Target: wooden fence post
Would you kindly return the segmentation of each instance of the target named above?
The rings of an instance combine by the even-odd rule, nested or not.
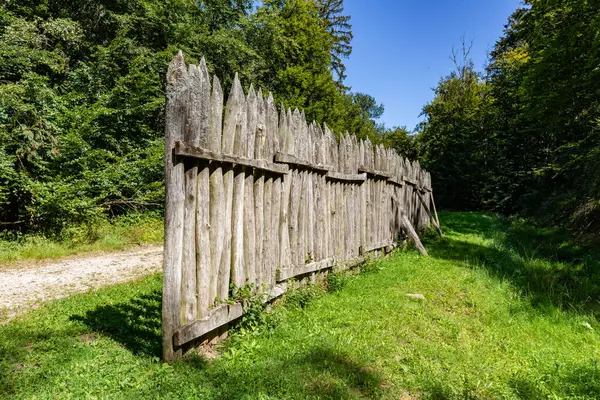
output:
[[[173,333],[180,325],[181,289],[181,272],[183,253],[184,197],[184,162],[172,153],[176,140],[183,140],[184,136],[189,98],[189,77],[183,56],[180,50],[169,66],[167,74],[167,94],[165,132],[165,184],[166,188],[165,239],[163,275],[163,296],[162,313],[163,343],[163,359],[168,362],[174,359],[179,355],[180,351],[175,349],[173,343]]]
[[[342,268],[354,265],[369,256],[390,250],[400,230],[407,231],[425,255],[417,233],[427,222],[427,215],[439,229],[438,217],[431,214],[430,204],[435,209],[431,192],[431,176],[418,165],[403,159],[393,150],[358,139],[348,132],[339,135],[339,141],[327,126],[308,122],[303,111],[282,108],[279,115],[270,92],[267,100],[252,84],[246,96],[236,73],[224,108],[224,94],[217,76],[211,79],[204,59],[197,65],[187,65],[180,51],[168,67],[165,143],[165,171],[166,191],[163,302],[163,359],[168,362],[178,357],[190,341],[225,336],[228,324],[244,314],[243,306],[230,301],[230,288],[254,283],[254,292],[268,297],[282,295],[290,279],[313,282],[333,267]],[[424,198],[421,191],[430,195]]]

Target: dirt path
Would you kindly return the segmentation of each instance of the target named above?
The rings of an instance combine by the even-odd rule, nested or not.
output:
[[[0,270],[0,322],[9,320],[19,313],[38,306],[42,303],[69,295],[123,282],[160,271],[162,267],[163,254],[162,246],[153,246],[134,251],[90,256],[77,256],[61,261]]]

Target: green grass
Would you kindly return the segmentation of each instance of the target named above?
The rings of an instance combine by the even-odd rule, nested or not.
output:
[[[363,273],[352,277],[336,276],[328,280],[330,294],[317,289],[292,292],[259,329],[243,328],[225,344],[222,356],[210,362],[194,354],[170,366],[160,363],[160,308],[161,276],[151,276],[140,281],[58,301],[0,328],[0,398],[113,398],[302,399],[307,398],[484,399],[600,399],[600,329],[596,297],[584,302],[585,295],[597,294],[594,284],[587,284],[583,277],[597,279],[596,259],[567,242],[561,247],[548,244],[561,235],[532,228],[523,221],[505,222],[496,217],[477,213],[443,214],[441,218],[448,241],[441,242],[428,233],[424,238],[431,257],[422,257],[412,250],[401,251],[389,258],[368,264]],[[425,295],[426,301],[410,299],[408,293]],[[546,275],[550,276],[543,282],[529,281]]]
[[[118,251],[144,244],[162,244],[164,232],[162,215],[150,213],[136,214],[99,222],[91,225],[72,227],[63,231],[60,238],[51,238],[36,234],[18,236],[12,233],[5,233],[0,236],[0,262],[6,266],[18,261],[58,258],[83,253],[98,251]]]

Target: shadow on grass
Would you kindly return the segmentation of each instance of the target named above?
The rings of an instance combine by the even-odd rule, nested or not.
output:
[[[540,381],[530,377],[516,376],[510,380],[510,385],[519,398],[526,399],[538,399],[555,397],[560,393],[562,396],[570,398],[593,399],[598,399],[600,395],[600,372],[597,365],[589,364],[585,366],[576,366],[553,371],[547,374],[547,381]]]
[[[68,319],[84,323],[88,328],[111,338],[119,343],[136,355],[155,357],[161,357],[161,298],[162,294],[160,290],[155,290],[150,293],[138,296],[117,304],[103,305],[87,312],[83,315],[73,315]]]
[[[442,223],[450,233],[468,234],[475,233],[492,240],[490,245],[486,245],[454,239],[452,234],[443,242],[437,240],[430,232],[427,236],[432,256],[470,264],[486,268],[493,276],[508,280],[524,294],[531,297],[533,306],[546,307],[550,305],[563,309],[595,314],[596,318],[600,317],[600,254],[592,249],[586,249],[571,241],[566,233],[544,228],[538,228],[522,220],[503,221],[498,218],[476,213],[443,214]]]
[[[297,357],[286,360],[278,358],[272,359],[266,364],[253,364],[248,368],[245,362],[240,366],[233,362],[234,368],[220,369],[218,373],[208,370],[209,379],[214,386],[218,393],[218,398],[236,399],[261,398],[305,398],[309,392],[311,398],[343,399],[352,398],[380,398],[383,392],[383,382],[382,375],[377,368],[360,361],[348,354],[341,353],[331,348],[322,346],[315,346]],[[200,369],[204,367],[204,363],[199,362]]]

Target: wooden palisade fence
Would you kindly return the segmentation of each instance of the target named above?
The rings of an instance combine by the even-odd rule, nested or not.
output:
[[[236,76],[224,108],[224,96],[218,78],[210,77],[203,59],[200,64],[187,66],[180,51],[170,64],[167,79],[166,132],[166,198],[163,301],[163,355],[166,362],[175,359],[186,344],[215,332],[243,314],[243,307],[228,300],[231,288],[254,284],[254,289],[272,299],[285,291],[289,280],[301,277],[310,277],[327,269],[349,267],[367,257],[393,248],[400,233],[423,229],[429,223],[431,196],[430,175],[417,164],[404,159],[394,151],[347,134],[336,138],[327,127],[307,122],[303,112],[283,108],[278,112],[271,93],[266,99],[251,86],[246,96]]]

